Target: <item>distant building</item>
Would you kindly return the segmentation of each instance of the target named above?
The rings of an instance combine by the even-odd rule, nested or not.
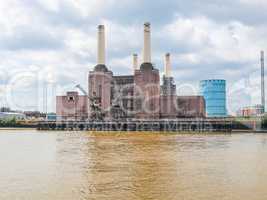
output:
[[[211,80],[202,80],[200,83],[200,94],[204,97],[206,105],[206,109],[207,117],[225,117],[227,116],[226,103],[226,81],[224,80],[220,80],[215,79]]]
[[[255,106],[250,106],[242,108],[237,111],[237,116],[244,117],[253,117],[260,116],[264,114],[264,107],[261,105],[253,105]]]
[[[10,119],[22,120],[26,119],[26,118],[25,114],[21,113],[9,112],[0,112],[0,120],[12,120]]]
[[[44,113],[42,113],[38,111],[25,111],[22,113],[24,113],[27,119],[45,119],[46,118],[46,114]]]

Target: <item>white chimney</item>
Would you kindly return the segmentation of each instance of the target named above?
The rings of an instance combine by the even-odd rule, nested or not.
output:
[[[105,29],[104,25],[99,25],[98,28],[98,49],[97,60],[97,64],[105,65]]]
[[[151,36],[150,27],[150,23],[145,23],[144,26],[144,39],[143,56],[143,62],[146,63],[151,63]]]
[[[134,71],[138,69],[138,55],[137,54],[133,54],[133,69]]]
[[[171,66],[170,57],[170,53],[167,53],[165,56],[165,62],[164,73],[166,77],[171,77]]]

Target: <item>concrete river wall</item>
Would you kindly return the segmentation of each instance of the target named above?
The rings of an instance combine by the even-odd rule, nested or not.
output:
[[[37,128],[39,130],[56,130],[85,131],[164,131],[168,132],[169,131],[182,132],[186,131],[191,132],[232,132],[232,121],[224,119],[178,119],[176,120],[168,120],[148,121],[142,120],[120,121],[43,121],[38,123]]]

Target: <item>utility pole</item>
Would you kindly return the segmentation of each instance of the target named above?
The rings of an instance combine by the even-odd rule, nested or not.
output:
[[[265,111],[265,79],[264,81],[265,77],[264,64],[264,51],[261,51],[261,104],[263,108],[263,114]]]
[[[45,81],[43,88],[43,112],[45,113],[45,117],[47,117],[47,98],[48,94],[46,93],[48,93],[47,88],[47,84]]]

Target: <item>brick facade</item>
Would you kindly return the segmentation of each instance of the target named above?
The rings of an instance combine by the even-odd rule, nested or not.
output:
[[[159,71],[152,66],[153,65],[149,63],[145,63],[141,65],[140,70],[135,70],[134,79],[134,95],[135,99],[134,108],[136,112],[135,118],[145,118],[158,119],[160,116],[160,84]]]
[[[83,120],[88,118],[88,96],[84,95],[79,95],[78,92],[66,92],[68,93],[64,96],[57,96],[56,101],[56,110],[57,116],[59,119],[66,120]]]
[[[178,116],[183,117],[206,117],[205,100],[203,96],[179,96],[178,95],[177,100]]]
[[[88,92],[89,98],[91,98],[96,97],[100,99],[100,106],[101,108],[105,114],[105,118],[109,118],[110,116],[111,102],[111,96],[112,78],[113,74],[104,67],[106,66],[96,66],[94,71],[89,72],[88,83]],[[90,108],[89,110],[89,116],[90,114]]]

